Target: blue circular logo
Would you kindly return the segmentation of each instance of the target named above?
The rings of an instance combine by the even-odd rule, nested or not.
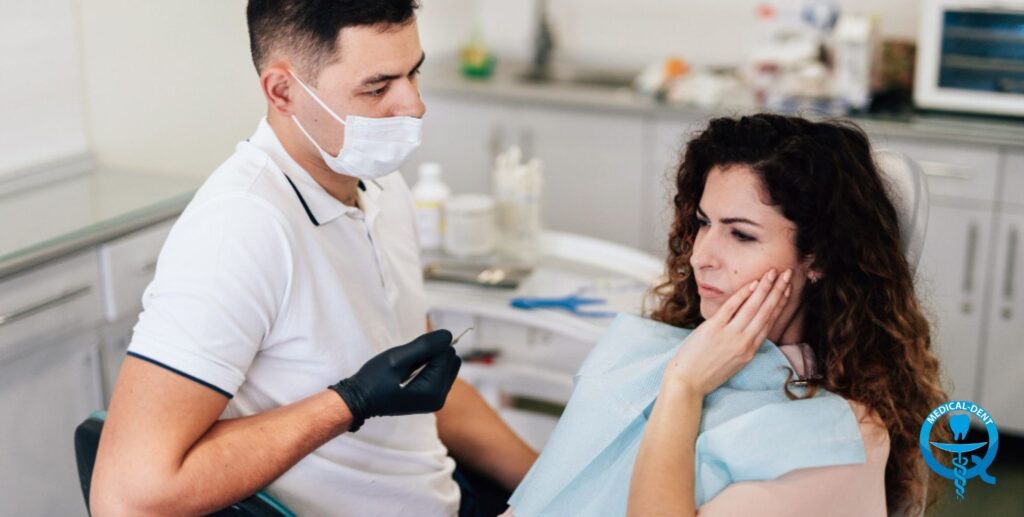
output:
[[[924,458],[929,468],[941,476],[954,481],[957,499],[963,499],[967,481],[979,476],[984,482],[994,485],[997,480],[987,472],[994,460],[998,449],[998,431],[994,420],[984,408],[970,401],[951,401],[940,405],[931,411],[923,422],[920,433],[919,444]],[[933,426],[940,421],[946,416],[946,423],[953,434],[954,443],[934,442],[930,441],[930,436]],[[967,436],[972,416],[982,423],[987,430],[988,438],[986,442],[963,443]],[[953,454],[952,466],[948,467],[939,462],[932,451],[933,447]],[[977,451],[987,445],[987,449],[983,457],[971,453]]]

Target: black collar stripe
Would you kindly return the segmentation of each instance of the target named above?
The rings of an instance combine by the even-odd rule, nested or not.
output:
[[[309,219],[315,226],[319,226],[320,224],[316,219],[310,209],[306,202],[297,188],[288,175],[284,174],[288,182],[297,196]]]

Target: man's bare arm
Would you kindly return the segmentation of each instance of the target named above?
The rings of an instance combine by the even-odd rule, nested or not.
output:
[[[209,513],[249,496],[267,485],[316,448],[345,431],[352,419],[347,406],[337,394],[326,390],[289,405],[249,417],[217,421],[228,401],[222,394],[153,364],[129,356],[122,367],[102,435],[92,482],[90,500],[93,515],[188,515]]]
[[[439,435],[456,460],[467,465],[476,471],[488,475],[506,489],[512,490],[519,484],[536,459],[538,454],[518,437],[480,396],[473,387],[461,380],[456,380],[441,411],[437,413]]]
[[[93,512],[102,515],[133,514],[199,514],[217,510],[262,488],[321,445],[345,431],[356,431],[367,418],[437,412],[443,405],[461,363],[450,344],[453,336],[445,330],[422,335],[407,344],[386,349],[366,362],[355,374],[320,392],[299,401],[262,413],[238,419],[218,421],[228,401],[224,395],[148,362],[129,357],[122,368],[100,445],[91,493]],[[401,383],[415,367],[425,364],[419,376],[406,386]]]

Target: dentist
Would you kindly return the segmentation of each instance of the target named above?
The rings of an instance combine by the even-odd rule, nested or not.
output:
[[[428,332],[411,195],[397,169],[420,142],[422,105],[416,79],[424,58],[415,18],[416,0],[250,0],[247,10],[252,55],[268,110],[256,130],[206,181],[175,225],[164,246],[113,395],[94,471],[90,500],[93,515],[205,514],[265,489],[299,515],[474,515],[478,512],[455,479],[455,460],[510,490],[517,485],[536,457],[467,384],[455,379],[460,365],[447,330]],[[398,382],[423,363],[423,373],[403,389]]]

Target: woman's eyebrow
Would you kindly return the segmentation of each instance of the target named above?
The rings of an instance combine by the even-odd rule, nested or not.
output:
[[[761,227],[761,225],[748,219],[744,218],[733,217],[731,218],[722,218],[718,221],[724,224],[743,223],[751,225],[757,227]],[[697,206],[697,211],[699,215],[706,219],[709,219],[704,210]]]

